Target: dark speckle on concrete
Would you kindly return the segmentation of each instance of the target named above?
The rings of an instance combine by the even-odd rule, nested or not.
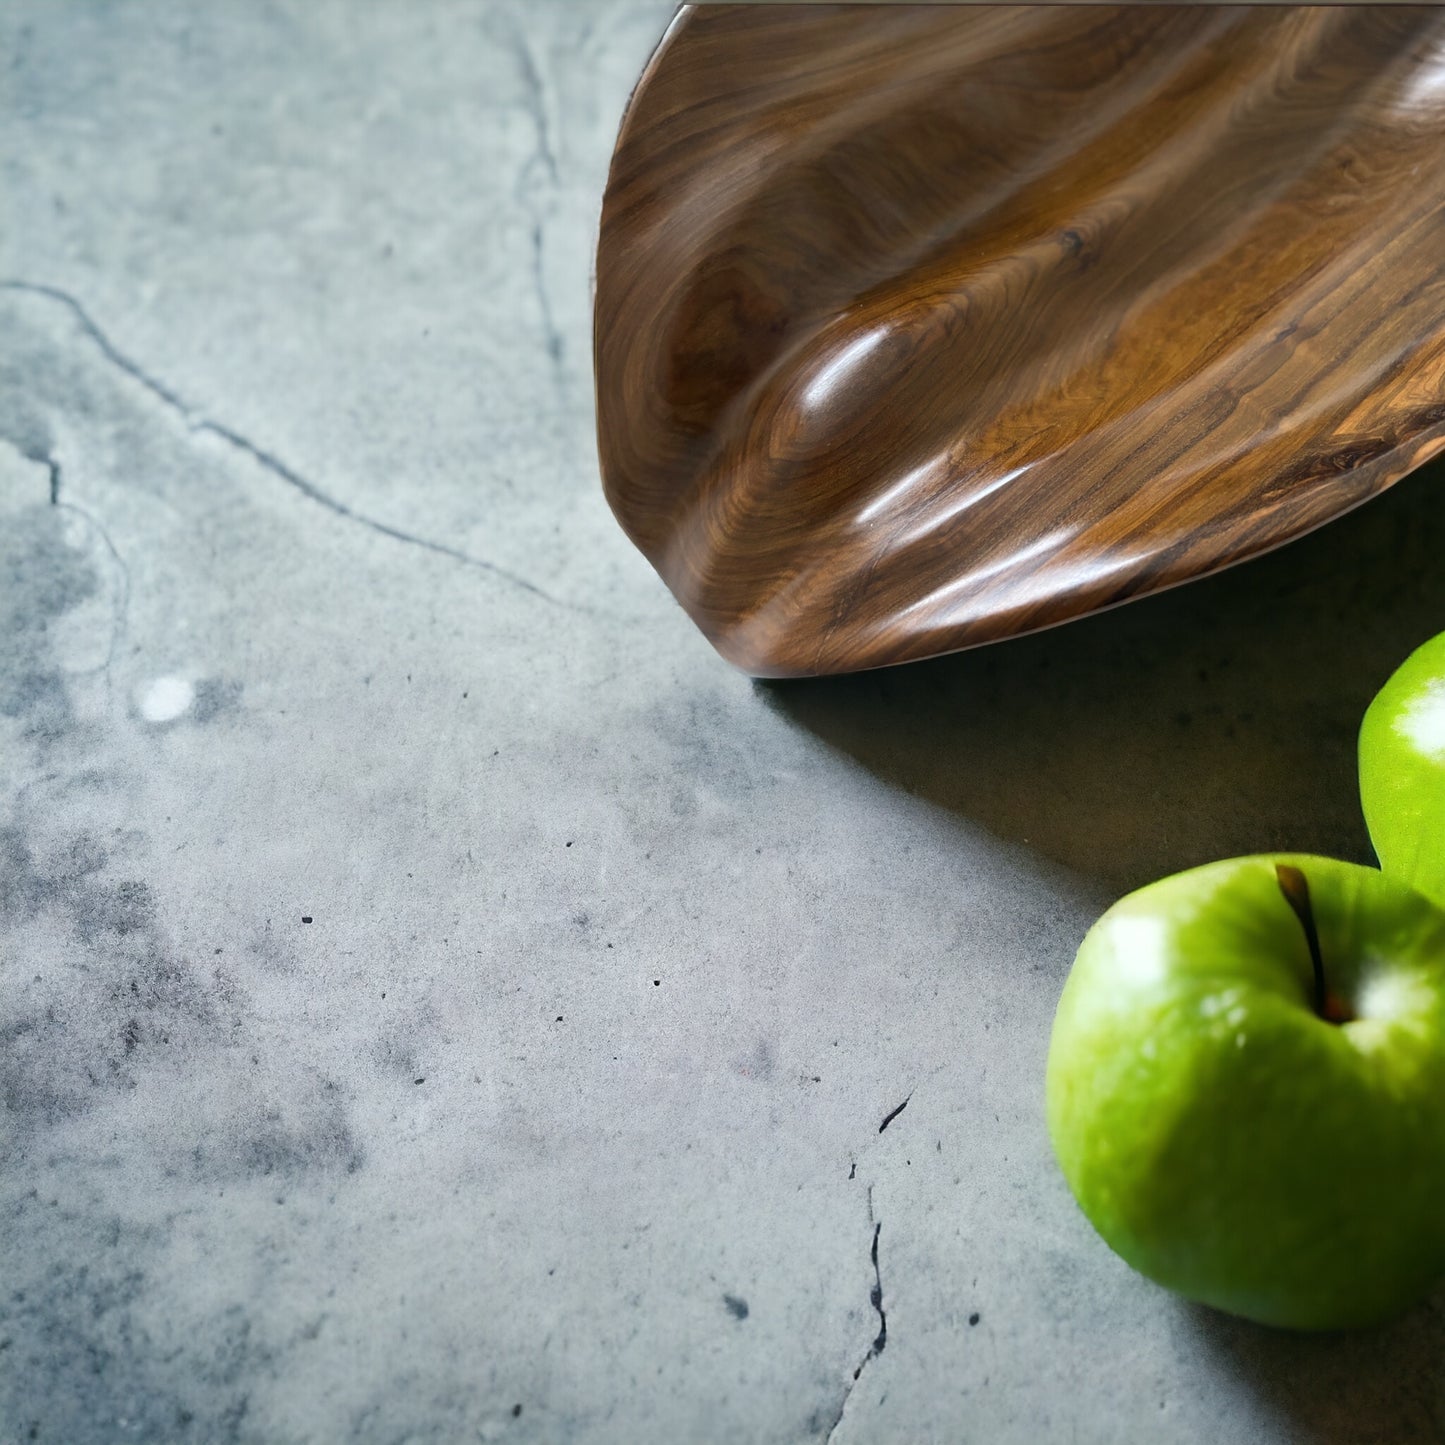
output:
[[[878,1131],[881,1135],[897,1117],[906,1109],[911,1098],[911,1093],[882,1119]]]
[[[747,1301],[740,1297],[729,1294],[723,1294],[723,1301],[730,1314],[736,1319],[740,1321],[747,1319],[749,1314],[749,1307]]]

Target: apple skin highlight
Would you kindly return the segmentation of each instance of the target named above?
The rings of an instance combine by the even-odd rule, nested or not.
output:
[[[1060,998],[1045,1079],[1048,1127],[1056,1157],[1081,1208],[1110,1247],[1142,1274],[1192,1299],[1265,1324],[1313,1331],[1366,1326],[1390,1318],[1420,1298],[1445,1274],[1445,914],[1409,887],[1373,869],[1308,855],[1267,855],[1217,862],[1154,883],[1121,900],[1089,930]],[[1315,1013],[1313,966],[1303,929],[1281,890],[1276,870],[1283,863],[1306,875],[1330,988],[1355,1016],[1339,1024]]]

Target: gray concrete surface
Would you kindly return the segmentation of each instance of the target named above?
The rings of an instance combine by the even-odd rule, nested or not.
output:
[[[588,275],[600,190],[624,98],[668,15],[665,4],[139,3],[9,0],[0,19],[0,1045],[5,1094],[0,1226],[0,1440],[68,1442],[935,1442],[1445,1440],[1445,1320],[1438,1300],[1381,1332],[1347,1340],[1280,1337],[1183,1305],[1130,1273],[1091,1234],[1050,1163],[1039,1098],[1050,1016],[1075,945],[1098,910],[1127,886],[1206,858],[1284,844],[1368,857],[1353,788],[1352,736],[1366,698],[1410,646],[1445,625],[1440,467],[1288,552],[1196,587],[1041,637],[903,671],[819,684],[755,685],[716,659],[615,526],[600,496],[592,437]]]

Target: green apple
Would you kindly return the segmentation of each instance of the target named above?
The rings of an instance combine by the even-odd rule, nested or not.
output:
[[[1382,867],[1445,907],[1445,634],[1421,645],[1394,673],[1367,709],[1359,737],[1359,765],[1361,796],[1368,829]]]
[[[1268,1324],[1305,1329],[1355,1327],[1386,1319],[1423,1295],[1445,1271],[1445,914],[1407,886],[1373,869],[1313,856],[1277,855],[1216,862],[1154,883],[1120,901],[1088,932],[1063,991],[1052,1032],[1046,1084],[1048,1128],[1063,1174],[1086,1215],[1107,1243],[1138,1271],[1192,1299]]]

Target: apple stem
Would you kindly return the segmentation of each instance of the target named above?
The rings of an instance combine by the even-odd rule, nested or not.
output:
[[[1280,864],[1276,866],[1276,875],[1281,891],[1303,928],[1313,968],[1315,1012],[1323,1019],[1333,1021],[1318,933],[1312,907],[1308,883],[1303,871],[1294,865]]]

